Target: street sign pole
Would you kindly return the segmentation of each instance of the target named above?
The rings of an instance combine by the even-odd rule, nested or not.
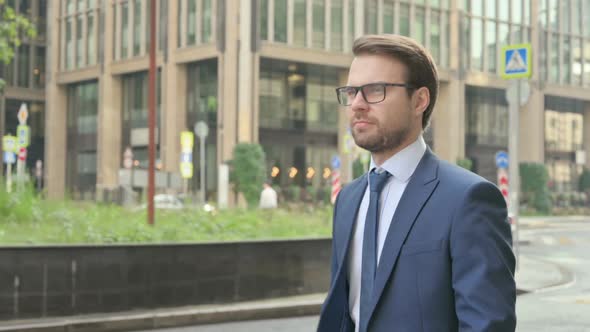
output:
[[[201,203],[204,205],[206,201],[205,186],[205,164],[206,166],[205,160],[206,156],[205,151],[205,141],[206,137],[200,137],[200,183],[201,199]]]
[[[200,143],[200,177],[199,181],[200,183],[201,199],[201,203],[204,205],[206,201],[205,186],[205,167],[206,163],[205,142],[207,136],[209,132],[209,128],[206,122],[200,121],[195,124],[194,129],[195,134],[199,137]]]
[[[517,96],[516,100],[509,103],[509,144],[508,153],[510,157],[509,168],[510,194],[508,208],[511,221],[515,227],[513,243],[515,252],[516,262],[516,267],[518,270],[520,261],[519,256],[519,190],[520,186],[519,175],[519,161],[518,141],[519,135],[519,118],[520,96],[521,83],[519,78],[517,85]]]
[[[12,189],[12,163],[8,163],[7,166],[7,174],[6,191],[9,193],[11,193]]]
[[[526,105],[530,92],[530,88],[528,85],[528,80],[532,75],[532,47],[529,43],[503,46],[501,56],[501,76],[505,79],[514,79],[515,85],[510,85],[506,92],[506,95],[509,106],[509,145],[508,149],[510,158],[508,173],[510,183],[509,188],[509,201],[508,206],[509,216],[514,227],[513,237],[514,249],[516,260],[516,269],[518,269],[520,264],[519,253],[519,195],[520,188],[519,169],[519,153],[518,149],[519,133],[519,115],[520,107]]]

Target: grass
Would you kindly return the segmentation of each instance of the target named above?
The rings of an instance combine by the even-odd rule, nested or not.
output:
[[[331,236],[331,206],[301,208],[297,209],[256,210],[232,209],[210,212],[198,209],[188,209],[177,211],[156,211],[155,226],[147,225],[146,211],[133,211],[119,206],[71,201],[49,201],[41,199],[34,194],[32,190],[26,190],[20,193],[7,194],[2,186],[0,190],[0,245],[86,244],[195,242],[228,241],[320,237]]]

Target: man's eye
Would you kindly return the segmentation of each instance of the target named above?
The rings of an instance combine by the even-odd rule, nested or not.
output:
[[[376,93],[380,93],[382,90],[380,86],[367,86],[365,89],[365,93],[371,94]]]

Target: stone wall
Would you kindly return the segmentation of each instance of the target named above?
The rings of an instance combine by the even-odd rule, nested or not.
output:
[[[0,248],[0,320],[20,318],[33,318],[190,305],[222,303],[322,292],[327,292],[329,285],[331,240],[327,239],[264,241],[193,244],[84,246],[6,247]]]

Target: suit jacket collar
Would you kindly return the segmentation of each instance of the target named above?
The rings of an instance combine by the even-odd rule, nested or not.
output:
[[[387,171],[400,181],[405,183],[409,181],[410,178],[415,171],[427,148],[427,147],[421,134],[414,142],[403,149],[388,159],[381,165],[377,166],[371,157],[371,165],[369,169],[370,171],[374,168],[381,168]]]

